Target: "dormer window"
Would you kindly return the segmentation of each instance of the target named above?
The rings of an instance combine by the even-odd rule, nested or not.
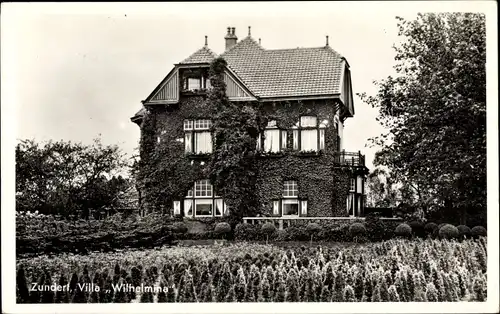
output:
[[[187,80],[187,84],[185,89],[193,91],[193,90],[197,90],[201,89],[201,78],[188,78]]]
[[[190,91],[192,92],[197,91],[202,91],[211,88],[208,72],[208,69],[202,68],[204,69],[184,69],[181,71],[182,81],[182,91]]]

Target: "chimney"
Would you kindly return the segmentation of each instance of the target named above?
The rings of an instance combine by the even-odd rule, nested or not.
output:
[[[225,37],[226,50],[230,49],[232,47],[236,44],[238,39],[235,34],[235,28],[228,27],[227,30],[228,31]]]

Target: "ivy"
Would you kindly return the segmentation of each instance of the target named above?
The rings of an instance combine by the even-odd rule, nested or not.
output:
[[[242,104],[230,102],[226,94],[226,88],[223,76],[226,63],[221,57],[212,62],[209,73],[212,89],[207,96],[214,109],[213,115],[214,121],[212,128],[214,136],[214,151],[211,157],[209,166],[210,178],[215,188],[224,198],[227,204],[231,208],[230,215],[230,222],[238,223],[243,216],[253,216],[258,213],[259,203],[255,192],[256,188],[258,170],[256,160],[256,147],[258,135],[262,132],[265,123],[260,106],[249,103]]]

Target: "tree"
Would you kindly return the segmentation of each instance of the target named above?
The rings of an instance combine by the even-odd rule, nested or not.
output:
[[[128,165],[118,147],[112,145],[104,146],[99,139],[95,139],[92,145],[62,141],[38,143],[33,140],[22,140],[16,147],[16,210],[21,211],[31,210],[38,211],[43,214],[59,214],[67,217],[71,215],[76,217],[77,213],[82,213],[84,217],[88,218],[91,210],[111,206],[117,201],[117,196],[128,188],[128,182],[122,175]]]
[[[394,181],[390,174],[385,170],[381,168],[377,167],[368,175],[366,183],[367,207],[395,207],[397,202],[397,197],[398,191]]]
[[[226,94],[226,87],[223,77],[226,60],[219,58],[211,63],[209,73],[212,88],[208,95],[208,100],[213,106],[213,117],[214,123],[212,128],[214,139],[214,151],[211,157],[209,168],[210,178],[216,189],[224,198],[230,210],[230,221],[233,226],[240,222],[242,216],[255,216],[259,210],[259,204],[255,193],[258,169],[256,165],[256,147],[258,134],[262,132],[264,123],[258,106],[247,103],[231,103]]]
[[[483,14],[463,13],[442,13],[438,14],[419,14],[415,20],[409,21],[399,18],[398,27],[402,42],[395,47],[397,63],[395,69],[397,75],[375,83],[379,89],[375,96],[359,95],[363,100],[379,110],[378,120],[388,129],[388,133],[373,139],[373,143],[383,147],[376,155],[375,164],[387,166],[395,178],[417,195],[417,201],[426,214],[435,209],[443,213],[460,213],[460,223],[465,223],[467,214],[480,216],[486,220],[486,127],[485,18]]]

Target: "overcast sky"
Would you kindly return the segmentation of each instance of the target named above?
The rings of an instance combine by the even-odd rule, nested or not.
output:
[[[130,122],[130,117],[141,108],[141,103],[172,68],[174,63],[179,62],[204,45],[204,35],[208,36],[209,47],[216,53],[222,53],[227,26],[235,27],[238,38],[243,39],[251,25],[254,39],[261,38],[263,47],[270,49],[325,46],[325,36],[329,35],[330,46],[344,56],[351,66],[353,92],[373,94],[376,90],[372,82],[386,77],[393,72],[394,58],[393,44],[398,40],[395,16],[413,17],[422,6],[390,2],[384,4],[373,2],[349,3],[226,3],[209,3],[131,4],[81,4],[51,5],[19,4],[17,11],[8,11],[2,5],[2,53],[6,43],[12,98],[16,116],[15,135],[17,139],[33,138],[37,140],[70,140],[88,143],[100,134],[104,143],[117,144],[130,156],[138,146],[139,127]],[[345,121],[345,150],[365,152],[370,168],[376,149],[365,147],[369,138],[380,134],[383,130],[375,119],[377,112],[355,96],[355,116]]]

